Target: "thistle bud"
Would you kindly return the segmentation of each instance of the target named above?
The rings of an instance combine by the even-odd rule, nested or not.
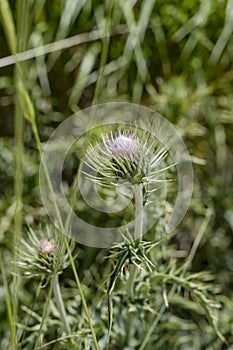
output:
[[[113,156],[117,158],[124,157],[129,157],[127,158],[134,157],[139,157],[140,153],[140,147],[138,139],[136,135],[131,132],[125,135],[118,131],[118,136],[114,139],[113,137],[112,140],[108,142],[109,148],[111,151]]]
[[[103,137],[103,141],[110,155],[111,159],[108,165],[111,167],[114,174],[118,179],[124,179],[128,180],[131,184],[140,183],[145,174],[143,167],[143,159],[140,145],[139,141],[138,136],[131,131],[121,133],[118,129],[118,134],[115,138],[111,134],[111,138],[107,137]]]
[[[155,148],[156,140],[152,140],[150,135],[142,130],[135,129],[135,132],[131,130],[118,131],[116,135],[112,133],[110,135],[102,135],[103,143],[99,143],[94,147],[90,145],[86,157],[85,164],[90,168],[84,173],[93,181],[102,186],[117,185],[120,180],[126,180],[132,185],[143,184],[143,190],[147,191],[148,186],[157,182],[161,184],[161,179],[162,173],[168,168],[163,166],[163,161],[167,153],[167,149],[162,146]]]
[[[55,253],[56,249],[54,242],[50,241],[46,238],[44,238],[40,240],[40,242],[39,251],[44,254],[50,254]]]
[[[69,263],[69,259],[68,254],[66,250],[65,245],[60,232],[53,228],[47,226],[45,230],[40,229],[35,233],[31,228],[26,236],[22,239],[21,244],[18,250],[18,261],[16,262],[23,271],[25,276],[29,277],[44,276],[49,277],[56,269],[57,273],[61,273],[63,269],[67,267]],[[72,250],[74,248],[74,244],[72,241],[70,249]]]

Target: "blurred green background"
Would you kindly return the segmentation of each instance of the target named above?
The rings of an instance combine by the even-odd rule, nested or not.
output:
[[[19,107],[20,93],[16,83],[18,73],[35,109],[35,117],[42,142],[46,141],[57,126],[70,115],[93,104],[114,101],[123,101],[141,104],[159,112],[171,122],[180,132],[192,157],[194,172],[194,192],[189,211],[177,231],[175,243],[177,249],[189,251],[207,209],[211,208],[213,212],[194,260],[192,271],[210,270],[215,274],[217,283],[226,303],[220,317],[224,325],[222,331],[229,340],[233,341],[233,246],[232,242],[233,218],[233,66],[233,0],[189,0],[181,1],[149,0],[139,1],[131,0],[107,1],[89,0],[85,1],[67,0],[35,0],[9,1],[13,21],[15,25],[17,53],[46,45],[47,54],[40,55],[34,52],[31,56],[36,56],[21,63],[20,73],[7,57],[13,53],[14,41],[9,19],[4,19],[7,13],[5,6],[7,2],[1,0],[0,44],[0,192],[0,244],[3,255],[7,261],[11,260],[12,240],[16,227],[36,226],[48,220],[40,198],[38,179],[39,158],[30,122],[22,117],[22,112]],[[65,175],[69,183],[77,166],[74,159]],[[13,213],[21,195],[23,202],[21,218]],[[84,270],[93,261],[85,262],[85,255],[80,255],[80,264]],[[0,302],[0,312],[6,314],[4,303]],[[54,42],[64,40],[57,50]],[[1,316],[0,327],[5,328],[4,321]],[[21,300],[30,298],[22,292]],[[22,176],[21,185],[18,176],[21,172]],[[10,266],[6,270],[10,277]],[[19,146],[21,154],[17,158]],[[5,295],[1,291],[0,300]],[[219,345],[215,349],[226,348]],[[73,35],[80,35],[71,40]]]

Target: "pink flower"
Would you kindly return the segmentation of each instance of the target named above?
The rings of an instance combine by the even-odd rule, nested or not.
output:
[[[44,238],[40,240],[40,245],[39,249],[41,253],[46,254],[51,254],[55,252],[56,250],[55,244],[51,241],[50,241],[46,238]]]
[[[108,146],[113,156],[118,158],[119,157],[129,157],[138,156],[140,152],[140,146],[138,140],[138,138],[132,132],[126,133],[128,134],[123,134],[122,135],[120,131],[118,131],[118,135],[114,140],[113,136],[112,139],[108,141]]]

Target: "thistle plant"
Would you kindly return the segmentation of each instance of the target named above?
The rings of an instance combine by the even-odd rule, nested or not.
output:
[[[54,228],[47,226],[44,231],[41,227],[38,232],[35,232],[30,228],[27,235],[21,240],[21,244],[18,250],[18,259],[17,263],[22,272],[25,277],[30,278],[40,277],[44,282],[43,286],[45,287],[49,282],[53,282],[53,291],[55,300],[60,313],[64,328],[67,333],[71,331],[68,323],[62,296],[58,277],[69,264],[70,263],[68,253],[65,247],[64,237]],[[74,246],[73,240],[70,245],[70,249],[73,250]]]
[[[108,294],[109,300],[109,337],[111,329],[111,314],[112,316],[111,296],[116,280],[126,266],[128,266],[127,294],[128,306],[133,297],[134,291],[134,283],[138,268],[144,268],[150,271],[154,270],[155,266],[147,256],[148,252],[156,245],[161,242],[151,242],[143,241],[143,205],[151,205],[150,200],[152,192],[156,191],[166,179],[164,179],[164,172],[175,164],[164,166],[164,160],[167,155],[167,149],[163,146],[158,146],[148,133],[142,130],[130,128],[122,131],[119,128],[116,133],[111,132],[110,135],[102,135],[102,142],[94,146],[90,145],[87,154],[86,164],[88,168],[87,176],[98,185],[109,188],[124,184],[128,185],[132,188],[133,196],[132,200],[135,216],[133,237],[127,232],[123,233],[124,243],[113,246],[110,257],[115,259],[116,263],[109,280]],[[128,319],[128,334],[130,334],[131,324],[131,315]]]
[[[156,142],[147,132],[132,126],[125,130],[118,129],[116,133],[111,132],[110,135],[102,134],[102,142],[98,143],[94,146],[90,144],[86,157],[86,169],[89,169],[84,173],[94,182],[103,187],[116,187],[120,185],[127,185],[132,189],[133,195],[132,202],[134,203],[135,219],[135,226],[133,238],[141,240],[143,235],[143,205],[148,205],[151,193],[159,189],[161,184],[167,180],[163,178],[166,170],[174,165],[164,166],[164,160],[167,155],[167,148],[163,146],[157,146]]]
[[[164,166],[164,160],[167,155],[167,148],[163,146],[157,146],[155,140],[152,140],[148,132],[138,129],[129,129],[122,131],[118,129],[116,134],[112,133],[109,135],[102,134],[102,142],[95,145],[89,145],[85,163],[88,170],[84,173],[94,182],[103,187],[116,187],[120,185],[130,186],[133,193],[132,203],[134,204],[135,220],[133,239],[139,239],[139,243],[143,235],[143,205],[149,205],[152,198],[151,194],[159,189],[162,183],[167,181],[164,177],[164,172],[175,164]]]

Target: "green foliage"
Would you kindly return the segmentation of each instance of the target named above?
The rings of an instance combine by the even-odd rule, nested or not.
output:
[[[1,115],[0,126],[1,144],[0,165],[1,193],[0,204],[1,289],[0,298],[0,349],[10,349],[106,349],[108,340],[110,350],[125,349],[194,349],[216,350],[230,348],[233,343],[232,311],[233,270],[232,266],[233,192],[232,174],[233,162],[233,94],[232,73],[233,41],[232,0],[167,1],[163,0],[121,1],[49,1],[21,0],[13,1],[1,0],[0,5],[0,44],[1,48],[0,69],[0,103]],[[38,177],[41,143],[47,140],[57,126],[74,112],[99,102],[122,101],[139,103],[160,112],[177,127],[185,141],[192,158],[195,178],[193,198],[187,215],[172,236],[165,235],[163,216],[147,234],[139,247],[126,240],[124,247],[116,247],[114,257],[104,250],[97,250],[77,244],[73,253],[63,240],[69,265],[60,278],[61,291],[71,331],[68,335],[64,330],[62,318],[49,285],[43,287],[37,279],[25,279],[15,263],[21,237],[21,226],[25,242],[24,257],[37,256],[32,243],[39,242],[38,225],[49,221],[40,199]],[[72,185],[77,172],[77,159],[67,159],[64,186],[69,197],[73,190]],[[122,218],[98,214],[90,220],[97,225],[119,222]],[[89,219],[90,213],[78,196],[75,206],[81,208],[83,219]],[[135,269],[131,262],[142,267],[149,264],[150,269]],[[33,237],[27,236],[29,224]],[[11,119],[15,109],[14,127]],[[161,242],[154,247],[150,242]],[[17,57],[9,56],[18,52]],[[13,66],[16,58],[19,62]]]

